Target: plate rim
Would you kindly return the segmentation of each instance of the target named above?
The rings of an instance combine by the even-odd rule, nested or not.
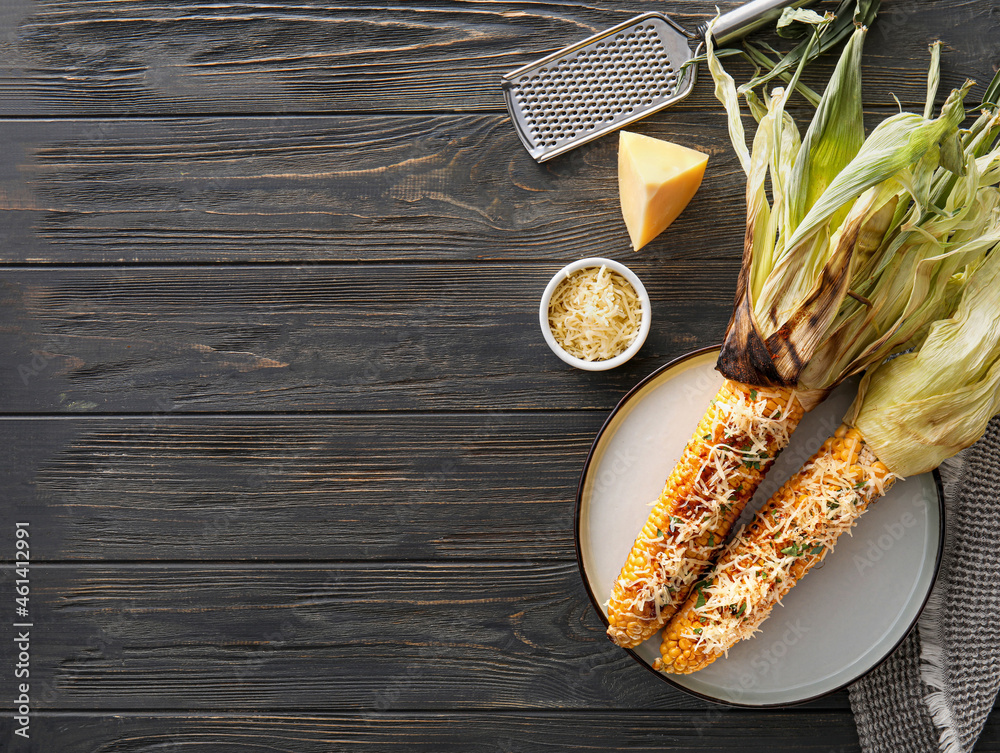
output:
[[[750,703],[724,699],[686,687],[668,675],[657,671],[631,648],[623,648],[640,666],[671,686],[689,695],[717,704],[739,708],[764,709],[789,708],[812,702],[840,691],[864,678],[883,664],[912,632],[924,610],[939,577],[946,532],[946,512],[944,502],[943,482],[937,468],[931,472],[937,494],[937,504],[939,516],[938,541],[932,575],[927,589],[912,620],[903,633],[874,664],[854,677],[828,690],[799,700],[780,702]],[[581,522],[582,500],[584,485],[599,442],[618,413],[649,383],[665,372],[676,368],[687,361],[721,349],[721,345],[711,345],[695,349],[670,360],[643,378],[622,397],[611,411],[597,432],[587,454],[577,486],[574,514],[574,538],[577,569],[592,605],[606,628],[609,623],[599,600],[591,587],[584,563],[581,540]]]

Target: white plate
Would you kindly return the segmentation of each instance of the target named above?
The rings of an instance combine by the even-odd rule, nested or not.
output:
[[[789,592],[755,638],[736,645],[725,658],[690,676],[656,676],[702,698],[740,706],[779,706],[804,702],[840,689],[874,668],[902,641],[920,614],[936,577],[944,534],[937,474],[925,474],[898,483],[863,516],[851,536],[843,536],[832,554]],[[694,352],[655,371],[620,402],[596,438],[581,479],[577,502],[577,546],[581,572],[593,601],[606,623],[605,603],[612,585],[666,478],[723,379],[714,367],[718,352],[715,348]],[[835,431],[854,396],[857,381],[849,381],[805,417],[743,515],[742,523]],[[650,669],[659,647],[659,634],[629,653]]]

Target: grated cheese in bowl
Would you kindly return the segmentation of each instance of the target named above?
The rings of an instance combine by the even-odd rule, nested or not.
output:
[[[642,302],[634,287],[619,273],[602,265],[578,269],[557,285],[549,301],[548,320],[552,335],[559,346],[573,357],[589,362],[609,360],[626,351],[639,334],[643,319]]]

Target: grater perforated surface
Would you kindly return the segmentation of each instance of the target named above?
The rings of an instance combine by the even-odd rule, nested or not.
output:
[[[504,79],[505,96],[520,137],[534,158],[543,161],[642,117],[683,97],[693,84],[693,70],[680,75],[680,66],[692,56],[687,38],[675,24],[661,14],[647,14],[513,72]]]

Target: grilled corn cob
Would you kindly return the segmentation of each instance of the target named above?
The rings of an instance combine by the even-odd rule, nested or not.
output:
[[[806,411],[804,405],[812,406],[816,396],[784,388],[759,388],[726,379],[666,483],[613,586],[608,606],[608,637],[621,647],[634,647],[654,635],[676,611],[724,541],[729,530]]]
[[[719,558],[710,576],[696,585],[684,605],[663,631],[660,660],[653,666],[667,673],[686,674],[700,670],[728,651],[738,641],[752,636],[784,595],[818,562],[823,559],[841,534],[850,530],[871,503],[886,492],[896,477],[879,461],[858,430],[843,424],[794,477],[784,484]]]

